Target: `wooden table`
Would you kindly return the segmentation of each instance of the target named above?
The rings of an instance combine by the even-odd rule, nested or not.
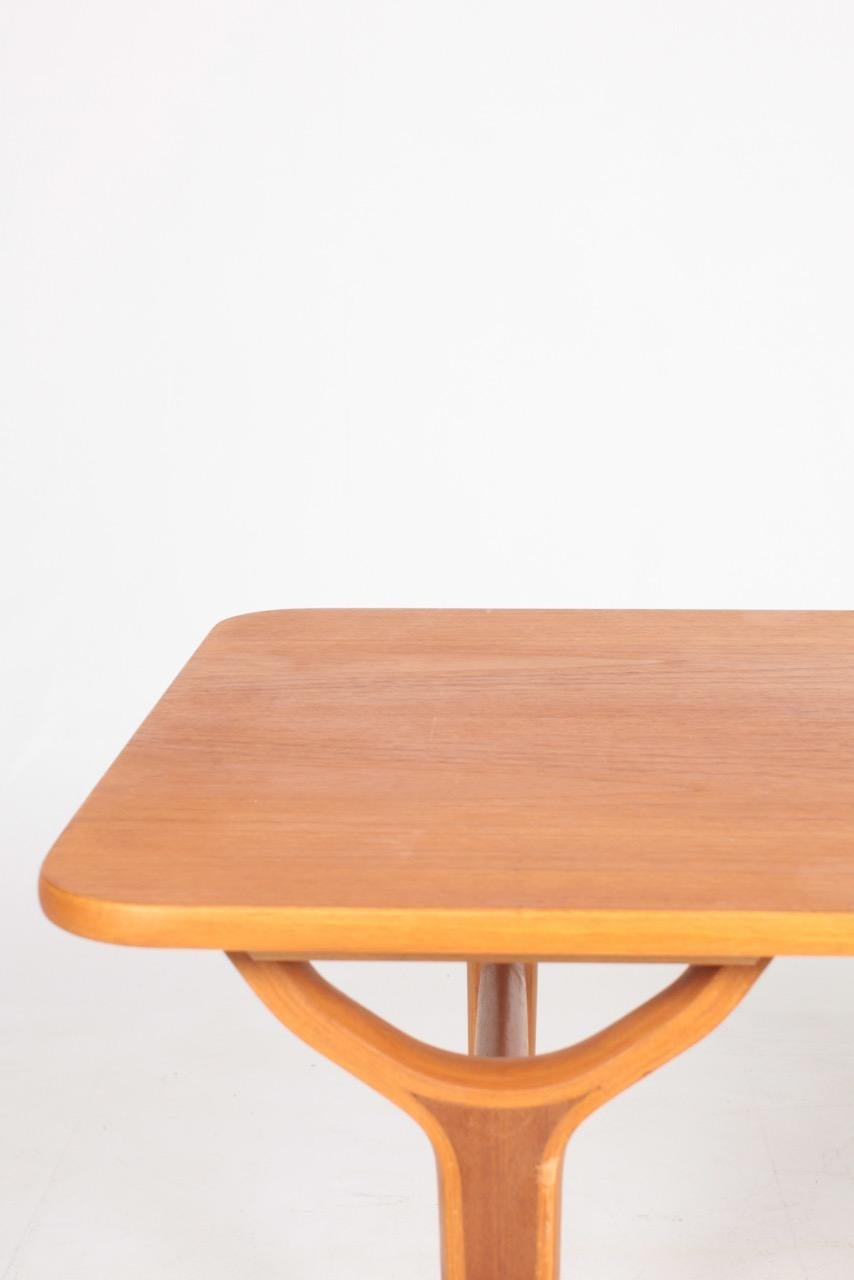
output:
[[[344,610],[269,612],[228,619],[212,631],[64,832],[43,865],[40,896],[48,917],[71,931],[107,942],[225,950],[254,991],[291,1030],[406,1110],[426,1131],[438,1157],[445,1280],[553,1280],[558,1270],[559,1181],[565,1142],[581,1120],[605,1101],[707,1034],[743,998],[773,954],[854,954],[854,613],[763,612]],[[456,958],[468,962],[469,1054],[449,1053],[414,1040],[349,999],[316,974],[309,961],[331,958]],[[689,968],[671,987],[603,1032],[562,1052],[534,1055],[537,960],[682,959]]]

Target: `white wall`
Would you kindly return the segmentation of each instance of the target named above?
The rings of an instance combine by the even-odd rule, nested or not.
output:
[[[6,958],[0,969],[8,1020],[6,1122],[15,1138],[0,1158],[0,1275],[5,1280],[273,1276],[282,1243],[234,1269],[235,1223],[217,1207],[223,1245],[204,1248],[216,1186],[178,1214],[176,1253],[140,1254],[173,1200],[157,1181],[169,1124],[146,1082],[186,1071],[188,1115],[212,1026],[262,1028],[209,958],[106,952],[55,934],[37,917],[32,890],[41,853],[191,649],[217,618],[243,610],[314,604],[851,607],[854,449],[854,11],[848,4],[797,0],[530,3],[175,0],[6,0],[0,12],[0,634],[1,638],[0,802]],[[613,1275],[848,1277],[854,1138],[844,1086],[854,1084],[854,1028],[831,1020],[850,998],[845,965],[818,966],[835,997],[813,1015],[817,1044],[842,1036],[833,1110],[789,1133],[790,1105],[832,1107],[817,1081],[813,1043],[787,1059],[798,1086],[762,1118],[766,1143],[749,1143],[770,1220],[733,1211],[692,1237],[705,1185],[674,1160],[671,1185],[687,1198],[681,1226],[644,1236],[642,1152],[598,1148],[603,1171],[627,1159],[625,1188],[585,1203],[588,1225],[619,1221],[627,1257]],[[343,1213],[354,1246],[337,1257],[311,1209],[294,1211],[289,1275],[361,1275],[378,1233],[391,1235],[385,1274],[396,1274],[395,1202],[359,1218],[359,1189],[372,1175],[356,1169],[322,1219]],[[768,977],[767,1016],[786,1035],[788,1002],[813,1007],[818,969],[802,964]],[[696,1069],[697,1105],[718,1133],[738,1113]],[[420,1165],[407,1239],[430,1238],[430,1167]],[[122,1161],[142,1131],[123,1129],[129,1087],[150,1143],[149,1162]],[[202,1090],[198,1126],[234,1084],[222,1066]],[[261,1164],[284,1139],[253,1131],[246,1139]],[[91,1083],[104,1058],[116,1068],[110,1087]],[[76,1241],[57,1271],[49,1249]],[[762,1051],[743,1031],[744,1065]],[[590,1273],[604,1272],[593,1231]],[[725,1176],[707,1192],[720,1205]]]

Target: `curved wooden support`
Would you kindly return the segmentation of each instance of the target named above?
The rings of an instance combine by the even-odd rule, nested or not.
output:
[[[708,1034],[740,1001],[768,963],[691,968],[661,993],[609,1027],[575,1046],[539,1056],[471,1057],[431,1047],[393,1027],[333,987],[305,962],[259,961],[239,953],[229,956],[246,980],[277,1017],[303,1040],[393,1101],[417,1120],[432,1141],[439,1169],[442,1213],[443,1271],[444,1280],[556,1280],[558,1273],[558,1208],[563,1149],[580,1121],[609,1099]]]

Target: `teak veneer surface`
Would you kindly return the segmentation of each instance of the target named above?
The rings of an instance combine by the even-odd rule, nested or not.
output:
[[[450,956],[516,959],[570,956],[744,956],[780,953],[854,953],[854,612],[332,610],[271,612],[228,619],[212,631],[63,833],[44,865],[41,889],[45,910],[59,925],[106,941],[309,955]]]

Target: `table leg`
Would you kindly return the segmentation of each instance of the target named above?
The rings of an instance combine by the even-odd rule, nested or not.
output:
[[[444,1280],[558,1280],[560,1178],[565,1144],[581,1120],[609,1099],[708,1034],[741,1000],[768,963],[691,967],[668,988],[607,1029],[570,1048],[538,1056],[527,1055],[530,978],[512,965],[480,965],[474,992],[474,1056],[466,1056],[431,1047],[399,1031],[337,990],[305,962],[259,960],[238,953],[230,957],[245,979],[279,1019],[306,1042],[389,1098],[416,1119],[433,1143],[439,1169]],[[499,1049],[499,1053],[480,1057],[480,1048]]]
[[[480,1056],[523,1056],[535,1053],[536,1031],[537,965],[533,963],[486,964],[470,961],[467,966],[468,976],[468,1052]]]

